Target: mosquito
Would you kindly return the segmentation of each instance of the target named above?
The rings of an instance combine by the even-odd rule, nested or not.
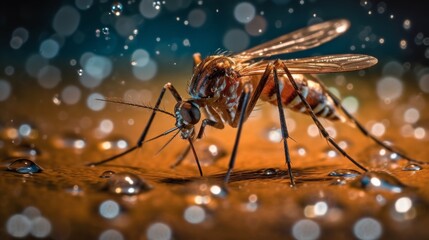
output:
[[[222,130],[226,124],[238,129],[224,180],[228,184],[234,166],[243,125],[255,107],[257,101],[261,100],[277,106],[282,134],[284,153],[291,185],[295,187],[295,180],[292,170],[290,151],[288,145],[289,135],[285,119],[284,108],[300,112],[310,116],[324,138],[338,151],[346,158],[363,171],[368,171],[337,144],[318,119],[323,118],[333,121],[342,120],[351,122],[365,135],[387,150],[394,152],[399,156],[410,161],[419,162],[399,152],[376,137],[366,130],[360,122],[341,105],[341,101],[316,77],[312,74],[345,72],[364,69],[377,64],[377,59],[371,56],[358,54],[340,54],[283,60],[279,59],[275,60],[266,59],[272,56],[310,49],[330,41],[347,31],[350,26],[350,21],[343,19],[338,19],[315,24],[284,35],[237,54],[224,54],[212,55],[202,59],[199,53],[194,54],[194,67],[193,74],[188,87],[189,99],[183,99],[171,83],[166,83],[153,107],[120,101],[110,100],[105,101],[136,106],[152,110],[150,117],[136,145],[123,152],[101,161],[88,164],[93,166],[112,161],[141,147],[144,143],[175,132],[163,148],[179,133],[181,137],[190,143],[173,166],[178,166],[191,149],[192,150],[200,175],[203,174],[193,142],[197,139],[201,139],[207,126]],[[175,127],[151,139],[145,140],[157,112],[165,114],[175,118]],[[174,114],[158,108],[167,89],[177,102],[174,108]],[[197,134],[195,128],[200,121],[200,127]]]

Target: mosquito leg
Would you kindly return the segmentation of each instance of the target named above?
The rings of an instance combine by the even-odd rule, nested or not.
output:
[[[393,147],[387,144],[369,132],[357,119],[342,106],[340,99],[339,99],[326,88],[326,87],[319,79],[315,78],[314,80],[319,83],[319,84],[333,101],[336,107],[338,107],[346,116],[363,134],[371,139],[377,144],[387,150],[395,153],[400,157],[412,162],[420,164],[429,164],[428,162],[421,161],[417,160],[399,152]]]
[[[278,61],[275,62],[275,66],[283,68],[290,82],[294,88],[294,89],[297,93],[301,101],[302,101],[306,108],[313,121],[316,125],[324,138],[337,150],[345,157],[355,165],[364,171],[368,171],[365,167],[360,164],[355,160],[337,144],[334,140],[329,134],[324,127],[320,122],[307,101],[300,91],[298,86],[292,75],[286,65],[282,62],[278,60]]]
[[[249,99],[252,91],[252,85],[249,83],[245,83],[243,92],[242,93],[240,97],[239,106],[240,106],[237,110],[237,114],[239,114],[239,118],[236,137],[231,155],[229,163],[228,170],[225,177],[224,182],[227,183],[229,182],[231,172],[234,166],[237,152],[243,124],[245,120],[246,115],[246,111],[249,103]]]
[[[295,186],[295,183],[294,178],[292,172],[291,160],[290,155],[287,139],[289,138],[289,134],[287,128],[286,120],[285,119],[284,110],[282,105],[282,101],[280,89],[279,81],[276,68],[273,69],[275,86],[276,91],[277,105],[278,106],[280,122],[284,148],[286,162],[291,183],[291,186]]]
[[[209,119],[204,119],[200,127],[199,131],[195,140],[191,140],[194,141],[200,139],[203,137],[204,131],[206,127],[207,126],[211,126],[218,129],[222,129],[225,127],[220,118],[218,121],[214,121]],[[184,151],[177,157],[176,162],[169,167],[174,168],[181,164],[191,149],[191,145],[188,145]],[[213,114],[211,115],[217,117],[219,115]]]
[[[263,89],[268,81],[271,74],[273,68],[273,64],[268,64],[257,86],[252,92],[253,92],[247,108],[246,111],[245,120],[247,119],[253,110],[261,94]],[[236,127],[238,123],[239,119],[237,114],[235,118],[232,122],[231,126]],[[241,109],[241,104],[240,106],[241,102],[238,107],[237,109]]]
[[[163,87],[151,114],[147,123],[144,129],[135,146],[132,147],[128,149],[123,152],[103,160],[97,162],[93,162],[86,164],[89,166],[95,166],[103,164],[112,161],[129,153],[141,147],[143,144],[155,116],[165,92],[167,89],[171,92],[173,96],[177,101],[181,101],[182,99],[180,95],[171,83],[167,83]]]
[[[280,120],[282,132],[282,136],[284,140],[284,147],[286,163],[287,163],[289,176],[290,176],[291,184],[293,187],[295,183],[292,172],[291,162],[287,140],[289,137],[285,120],[283,109],[281,102],[280,90],[279,85],[277,73],[275,71],[274,76],[277,100],[278,101]],[[255,89],[248,105],[246,111],[245,119],[247,119],[254,107],[256,103],[260,96],[263,89],[270,78],[269,78],[274,67],[272,64],[268,64],[263,75],[260,80],[257,87]],[[237,117],[233,122],[232,126],[237,126]],[[239,107],[238,109],[243,109]]]

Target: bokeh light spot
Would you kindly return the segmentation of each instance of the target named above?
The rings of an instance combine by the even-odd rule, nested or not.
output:
[[[75,0],[75,4],[77,8],[81,10],[85,10],[89,9],[92,5],[93,4],[93,0]]]
[[[120,207],[118,203],[112,200],[107,200],[103,202],[102,202],[99,207],[99,212],[101,216],[108,219],[112,219],[118,216],[120,212]]]
[[[124,240],[124,237],[121,232],[118,231],[114,229],[108,229],[101,233],[98,239],[99,240]]]
[[[382,234],[383,229],[379,221],[369,217],[366,217],[359,220],[354,224],[353,231],[355,236],[360,239],[379,239]]]
[[[145,81],[152,79],[156,74],[157,72],[157,66],[156,62],[151,59],[150,59],[148,63],[145,66],[141,67],[137,66],[133,66],[132,70],[135,77],[140,80]]]
[[[303,239],[311,240],[312,239],[316,239],[320,237],[321,231],[319,224],[312,220],[307,219],[303,219],[298,221],[293,225],[292,230],[292,234],[295,238],[300,240]]]
[[[7,220],[6,225],[7,232],[13,237],[21,238],[26,236],[30,233],[32,226],[32,224],[30,220],[27,216],[20,214],[17,214],[13,215]]]
[[[69,85],[64,88],[61,93],[61,97],[64,103],[71,105],[75,104],[80,100],[81,96],[81,90],[77,87],[73,85]]]
[[[158,8],[155,7],[159,5],[154,5],[154,1],[152,0],[141,0],[140,4],[139,5],[139,10],[142,16],[146,17],[144,18],[152,19],[156,17],[160,12],[160,8],[156,9]]]
[[[168,240],[172,238],[172,231],[170,227],[166,224],[159,222],[155,223],[154,223],[149,226],[146,233],[147,238],[151,240]]]
[[[234,52],[238,52],[243,50],[247,48],[249,44],[250,40],[248,35],[247,34],[247,33],[240,29],[232,29],[228,31],[227,32],[223,39],[223,45],[229,50]]]
[[[80,19],[80,14],[74,7],[70,6],[62,6],[55,15],[54,19],[53,20],[52,26],[57,33],[62,36],[69,36],[73,34],[75,32],[79,25]]]
[[[193,9],[188,15],[189,25],[196,28],[200,27],[205,24],[206,18],[206,13],[201,9]]]
[[[87,107],[94,111],[99,111],[105,108],[106,102],[101,100],[104,100],[105,98],[104,96],[98,93],[92,93],[87,99]]]
[[[50,65],[45,65],[47,66],[42,67],[38,73],[37,76],[38,82],[42,87],[47,89],[51,89],[57,86],[61,81],[61,74],[60,69],[54,66]]]
[[[403,92],[403,83],[397,78],[389,76],[385,77],[384,77],[377,82],[377,87],[376,87],[379,98],[383,100],[388,100],[390,101],[395,100],[401,96]]]
[[[10,97],[12,90],[11,84],[8,81],[4,80],[0,80],[0,101],[4,101]]]
[[[237,21],[241,23],[248,23],[253,20],[254,16],[255,18],[256,11],[255,7],[250,3],[246,2],[242,2],[242,3],[237,4],[235,8],[234,9],[234,16]]]

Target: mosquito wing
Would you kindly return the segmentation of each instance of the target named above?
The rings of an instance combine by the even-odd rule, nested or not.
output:
[[[329,73],[353,71],[367,68],[376,64],[378,60],[372,56],[356,54],[340,54],[336,55],[317,56],[304,58],[283,60],[283,61],[290,71],[291,73],[304,74],[310,74]],[[246,66],[239,71],[242,76],[251,75],[259,75],[263,74],[268,64],[274,60],[264,60]],[[278,73],[284,73],[283,69],[278,69]]]
[[[235,55],[232,56],[241,62],[247,61],[255,58],[268,57],[270,56],[300,51],[316,47],[324,43],[329,41],[345,32],[349,28],[350,24],[348,20],[343,19],[333,20],[324,22],[306,27],[284,35]]]

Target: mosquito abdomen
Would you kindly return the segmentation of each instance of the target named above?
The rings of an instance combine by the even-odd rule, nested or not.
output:
[[[320,85],[320,84],[312,80],[310,76],[299,74],[292,74],[295,80],[301,93],[309,104],[316,116],[325,118],[331,120],[338,120],[341,118],[332,100]],[[281,95],[281,100],[283,107],[299,112],[309,114],[303,102],[291,84],[286,75],[279,76],[280,89]],[[275,93],[274,80],[270,79],[264,88],[261,94],[261,99],[277,106],[277,98]]]

